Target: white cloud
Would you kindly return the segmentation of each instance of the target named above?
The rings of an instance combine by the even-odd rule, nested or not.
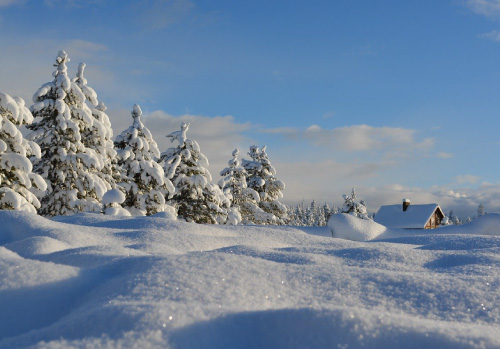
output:
[[[452,158],[454,155],[454,154],[446,152],[438,152],[436,155],[437,158],[446,159]]]
[[[426,152],[432,149],[435,141],[431,138],[427,138],[417,141],[415,136],[417,132],[410,129],[386,127],[373,127],[365,124],[329,129],[324,129],[317,125],[311,125],[307,129],[303,130],[295,128],[286,128],[268,129],[261,131],[265,133],[279,134],[292,139],[304,139],[317,146],[328,147],[333,150],[338,150],[351,152],[384,151],[391,157],[399,156],[417,149]]]
[[[454,181],[458,184],[475,184],[479,182],[480,178],[479,176],[471,175],[462,175],[454,177]]]
[[[139,14],[140,24],[145,28],[151,30],[158,30],[180,21],[190,14],[195,7],[194,3],[189,0],[144,0],[133,5],[133,7]]]
[[[483,15],[487,17],[494,18],[500,18],[500,0],[467,0],[466,5],[473,11],[478,14]]]
[[[27,1],[25,0],[0,0],[0,7],[8,7],[8,6],[24,4]]]
[[[497,42],[500,42],[500,32],[496,30],[493,30],[493,31],[486,33],[480,35],[480,37]]]
[[[336,114],[335,112],[331,111],[329,112],[327,112],[323,114],[322,118],[325,119],[329,119],[335,116]]]
[[[99,3],[104,3],[105,0],[44,0],[44,4],[51,7],[63,5],[69,8],[81,8],[85,6],[92,5],[101,4]]]

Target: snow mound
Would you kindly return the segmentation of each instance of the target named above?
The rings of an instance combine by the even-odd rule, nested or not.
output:
[[[334,237],[339,238],[356,241],[363,241],[374,240],[426,245],[431,240],[440,239],[436,236],[441,234],[450,235],[454,234],[462,235],[460,244],[464,243],[463,236],[468,234],[479,235],[500,236],[500,213],[492,213],[480,217],[466,224],[459,226],[446,226],[431,230],[427,229],[416,229],[388,228],[373,221],[360,219],[354,216],[345,214],[336,214],[331,217],[328,223],[328,226]],[[444,244],[450,244],[453,238],[445,238]],[[476,244],[479,243],[477,239],[472,243]]]
[[[5,245],[9,249],[24,257],[30,257],[38,255],[48,254],[68,249],[70,246],[68,244],[53,238],[44,236],[35,236],[29,238],[18,241]]]
[[[376,238],[387,230],[386,227],[370,220],[364,220],[348,214],[334,214],[328,222],[328,227],[330,228],[333,237],[357,241],[362,241],[371,240]]]
[[[466,224],[459,226],[449,226],[443,227],[438,230],[441,233],[466,234],[488,235],[493,236],[500,236],[500,213],[491,213],[479,217],[472,221]]]
[[[85,213],[48,219],[24,212],[0,211],[0,348],[38,347],[42,348],[95,347],[180,348],[423,348],[500,347],[500,294],[496,291],[500,282],[500,237],[474,234],[473,228],[463,229],[468,234],[458,234],[456,229],[449,229],[447,234],[428,233],[421,235],[409,234],[389,239],[388,234],[405,234],[404,230],[390,231],[372,222],[345,215],[338,215],[330,222],[334,232],[356,239],[385,238],[385,242],[377,241],[362,242],[331,238],[328,228],[273,226],[221,226],[197,224],[151,216],[131,218]],[[493,224],[495,217],[477,221],[478,229]]]
[[[124,193],[121,191],[117,189],[111,189],[105,193],[102,199],[102,203],[106,206],[112,204],[112,203],[116,203],[120,204],[124,202],[126,198]]]

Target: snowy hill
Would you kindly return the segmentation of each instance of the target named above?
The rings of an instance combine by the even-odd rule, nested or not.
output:
[[[500,294],[500,236],[500,219],[498,215],[488,215],[463,228],[444,228],[432,233],[417,235],[383,229],[371,234],[370,227],[358,227],[345,220],[340,226],[353,240],[384,239],[376,241],[353,241],[331,237],[329,228],[310,228],[202,225],[174,221],[161,217],[120,218],[93,214],[79,214],[50,220],[28,213],[0,211],[0,348],[31,346],[49,348],[85,347],[266,348],[396,347],[415,348],[500,347]]]

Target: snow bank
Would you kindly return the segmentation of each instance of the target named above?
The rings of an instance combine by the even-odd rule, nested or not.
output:
[[[387,231],[387,228],[373,221],[361,219],[355,216],[347,214],[333,214],[327,224],[331,231],[333,237],[357,241],[363,241],[375,239],[383,233]]]
[[[470,222],[460,226],[447,226],[439,228],[439,233],[454,234],[474,234],[483,235],[500,236],[500,213],[491,213],[479,217]]]
[[[404,348],[438,347],[443,348],[500,347],[500,294],[496,291],[500,285],[500,237],[487,235],[459,234],[452,230],[447,234],[407,235],[379,241],[360,242],[332,238],[327,228],[298,228],[282,226],[225,226],[203,225],[156,217],[122,217],[85,213],[48,219],[24,212],[0,211],[0,348],[34,347],[53,348],[79,347],[198,348],[329,348],[333,347]],[[368,221],[352,221],[350,216],[339,215],[334,220],[344,234],[356,228],[357,238],[370,238],[384,229]],[[388,235],[386,230],[378,238]]]
[[[500,214],[496,213],[492,213],[480,217],[466,224],[459,226],[446,226],[431,230],[417,229],[402,229],[388,228],[375,222],[367,220],[363,220],[351,215],[341,214],[335,214],[329,220],[328,225],[334,237],[350,240],[359,241],[365,241],[377,239],[389,239],[401,237],[407,237],[419,235],[458,234],[470,234],[481,235],[500,236]]]

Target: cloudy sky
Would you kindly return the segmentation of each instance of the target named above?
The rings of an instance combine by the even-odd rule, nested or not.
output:
[[[189,137],[198,141],[211,163],[210,169],[215,180],[236,146],[245,155],[250,145],[267,145],[270,158],[287,187],[284,202],[289,204],[313,200],[341,206],[341,196],[355,186],[373,213],[383,204],[399,203],[404,196],[416,203],[438,202],[447,213],[451,209],[462,215],[472,215],[481,201],[489,212],[500,210],[500,0],[336,0],[256,0],[250,1],[202,0],[0,0],[0,91],[23,98],[30,104],[33,93],[44,83],[52,79],[53,62],[61,48],[70,56],[69,75],[75,76],[79,61],[87,62],[86,79],[106,105],[116,134],[131,124],[130,110],[135,102],[141,105],[146,125],[151,129],[161,149],[168,148],[165,135],[177,129],[182,121],[191,122]]]

